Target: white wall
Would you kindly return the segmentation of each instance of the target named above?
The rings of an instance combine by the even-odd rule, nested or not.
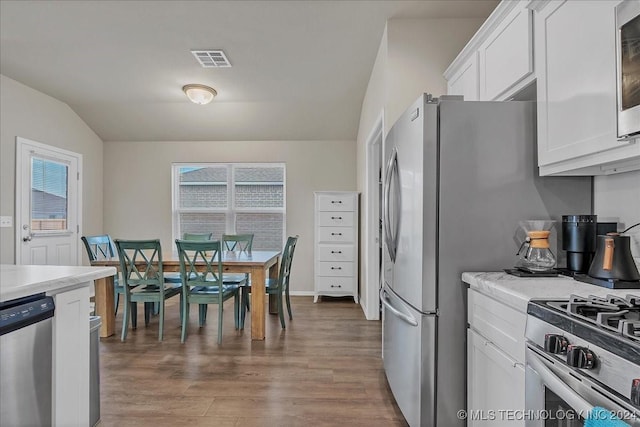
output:
[[[599,220],[607,218],[616,220],[621,223],[618,232],[636,223],[640,222],[640,171],[634,171],[619,174],[597,177],[594,178],[594,212],[598,217]],[[640,225],[627,233],[631,236],[631,247],[633,256],[640,262]]]
[[[17,136],[82,154],[83,158],[83,232],[87,234],[102,233],[103,213],[102,185],[103,179],[102,142],[98,137],[67,104],[0,74],[0,168],[2,177],[0,185],[0,215],[13,217],[14,228],[0,228],[0,264],[15,264],[15,251],[14,244],[16,220],[15,215],[15,149]]]
[[[339,190],[352,191],[356,189],[356,174],[354,166],[356,161],[355,141],[240,141],[212,142],[105,142],[104,147],[104,169],[108,171],[104,189],[105,222],[104,229],[114,238],[160,238],[164,253],[173,251],[171,207],[171,162],[282,162],[286,164],[287,217],[286,222],[286,235],[300,234],[292,270],[291,293],[313,293],[314,191],[327,190]]]
[[[357,188],[362,194],[360,206],[364,209],[369,203],[366,191],[366,165],[367,141],[382,114],[385,134],[400,115],[421,93],[427,92],[437,96],[446,93],[446,81],[442,74],[484,21],[483,19],[392,19],[387,22],[362,105],[357,142]],[[377,259],[377,253],[370,253],[367,249],[373,237],[366,234],[366,225],[363,220],[361,224],[361,264],[361,280],[360,287],[361,299],[365,313],[370,319],[377,308],[367,309],[368,288],[377,290],[377,283],[368,284],[366,278],[367,259]],[[367,213],[362,211],[361,218],[367,217]]]

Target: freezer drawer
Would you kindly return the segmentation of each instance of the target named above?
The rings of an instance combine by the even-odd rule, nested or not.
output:
[[[410,427],[429,426],[435,426],[435,336],[437,317],[430,315],[424,315],[407,305],[390,291],[385,288],[381,293],[381,299],[383,303],[383,361],[388,382],[396,401]]]

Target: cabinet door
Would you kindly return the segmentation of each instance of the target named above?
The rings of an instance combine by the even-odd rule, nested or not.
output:
[[[628,143],[616,141],[616,116],[615,23],[614,8],[617,2],[605,0],[595,0],[585,1],[574,0],[570,1],[552,1],[535,16],[535,53],[537,84],[538,126],[538,164],[542,166],[620,147]]]
[[[478,68],[477,53],[473,53],[469,59],[464,64],[459,71],[454,74],[449,80],[447,84],[448,90],[448,95],[463,95],[465,101],[475,101],[479,100],[478,83]]]
[[[479,48],[479,79],[480,100],[503,100],[514,91],[521,88],[526,84],[530,83],[533,78],[533,24],[532,11],[526,8],[524,2],[507,16]]]
[[[525,426],[524,419],[516,419],[518,414],[522,415],[525,408],[525,372],[523,364],[516,362],[494,345],[472,329],[468,329],[468,380],[467,388],[468,408],[468,426]]]

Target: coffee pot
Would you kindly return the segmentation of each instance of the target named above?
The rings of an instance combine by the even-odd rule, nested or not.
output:
[[[631,240],[629,236],[623,234],[631,228],[640,225],[640,222],[618,234],[613,232],[596,236],[596,251],[588,272],[589,277],[608,280],[610,279],[626,281],[640,281],[640,273],[635,264],[631,251]]]

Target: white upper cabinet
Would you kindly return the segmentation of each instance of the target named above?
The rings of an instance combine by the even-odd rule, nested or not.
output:
[[[535,73],[537,77],[538,146],[538,162],[541,175],[601,175],[640,168],[640,145],[637,140],[618,141],[616,135],[616,99],[615,6],[620,2],[608,0],[564,1],[555,0],[534,3],[535,13]]]
[[[510,12],[480,46],[479,51],[479,64],[480,76],[479,87],[481,100],[497,100],[504,99],[523,87],[520,83],[528,84],[532,81],[534,69],[533,58],[533,12],[525,7],[526,2],[516,2],[519,6]]]
[[[479,90],[478,67],[477,52],[473,52],[463,65],[457,69],[453,75],[448,79],[447,86],[448,91],[446,92],[450,95],[462,95],[464,100],[471,101],[475,101],[479,100]]]
[[[533,31],[532,11],[527,9],[528,1],[502,1],[444,73],[444,76],[448,83],[448,95],[463,95],[465,100],[507,100],[534,80],[533,51]]]

